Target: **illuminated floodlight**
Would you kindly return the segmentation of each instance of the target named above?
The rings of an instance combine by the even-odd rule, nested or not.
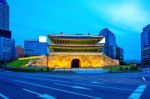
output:
[[[100,43],[104,44],[105,42],[105,37],[98,43]]]
[[[47,37],[45,36],[39,36],[39,42],[44,43],[48,42],[47,41]]]

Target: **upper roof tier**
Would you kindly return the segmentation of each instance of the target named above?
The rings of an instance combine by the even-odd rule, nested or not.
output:
[[[90,45],[94,45],[101,41],[103,38],[103,36],[99,36],[85,35],[68,35],[60,34],[58,35],[48,35],[49,39],[55,44],[71,44],[75,45],[75,44],[79,45],[80,44],[85,45],[89,44]]]

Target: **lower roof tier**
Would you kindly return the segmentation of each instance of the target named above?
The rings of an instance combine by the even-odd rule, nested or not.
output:
[[[104,47],[104,44],[103,44],[89,45],[90,44],[85,45],[79,44],[80,45],[72,44],[49,44],[49,46],[48,44],[49,48],[60,47]]]
[[[81,46],[83,47],[79,46],[49,46],[50,51],[55,52],[98,52],[102,51],[102,48],[104,47],[100,46],[95,46],[91,47],[87,46]]]

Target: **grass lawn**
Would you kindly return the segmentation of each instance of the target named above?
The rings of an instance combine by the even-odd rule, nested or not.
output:
[[[18,59],[8,63],[7,66],[12,67],[25,67],[25,65],[29,63],[29,62],[33,60],[37,60],[39,58],[36,58],[32,59]]]
[[[40,67],[28,66],[25,65],[27,64],[31,61],[33,61],[38,59],[40,58],[34,57],[27,57],[25,58],[20,58],[11,62],[10,61],[7,65],[7,67],[5,67],[5,69],[13,71],[24,72],[33,72],[44,71],[48,70],[44,67]],[[50,69],[49,71],[51,71]]]

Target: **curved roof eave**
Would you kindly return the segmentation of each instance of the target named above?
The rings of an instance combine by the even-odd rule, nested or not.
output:
[[[92,39],[103,38],[103,36],[99,36],[85,35],[65,35],[62,34],[58,35],[48,35],[48,37],[52,38],[50,37],[59,38],[74,39]]]

